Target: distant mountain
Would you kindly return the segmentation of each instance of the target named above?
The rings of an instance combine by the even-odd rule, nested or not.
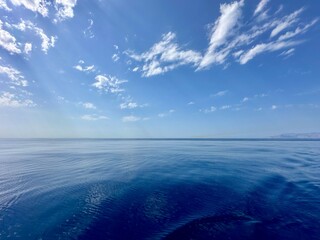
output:
[[[272,138],[299,138],[303,139],[301,138],[307,139],[305,138],[310,139],[320,139],[320,132],[315,132],[313,133],[287,133],[275,136],[272,136]]]

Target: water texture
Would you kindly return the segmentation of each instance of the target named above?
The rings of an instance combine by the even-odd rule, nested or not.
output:
[[[37,139],[15,140],[1,139],[0,144],[0,239],[170,239],[320,239],[320,141],[196,140],[101,140],[87,139],[53,140]]]

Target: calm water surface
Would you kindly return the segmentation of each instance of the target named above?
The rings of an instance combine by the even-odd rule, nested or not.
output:
[[[320,141],[219,141],[181,140],[74,140],[0,140],[0,239],[244,239],[320,239]]]

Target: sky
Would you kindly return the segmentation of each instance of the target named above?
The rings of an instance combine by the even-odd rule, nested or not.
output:
[[[57,0],[53,1],[39,0],[0,0],[0,137],[99,138],[193,138],[267,137],[285,133],[297,133],[320,132],[320,1],[308,0],[222,0],[183,0]]]

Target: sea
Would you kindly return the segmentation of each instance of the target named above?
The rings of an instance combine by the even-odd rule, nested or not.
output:
[[[0,139],[0,239],[33,239],[37,240],[54,239],[111,239],[178,239],[267,239],[276,240],[293,239],[320,240],[320,140],[256,139]]]

